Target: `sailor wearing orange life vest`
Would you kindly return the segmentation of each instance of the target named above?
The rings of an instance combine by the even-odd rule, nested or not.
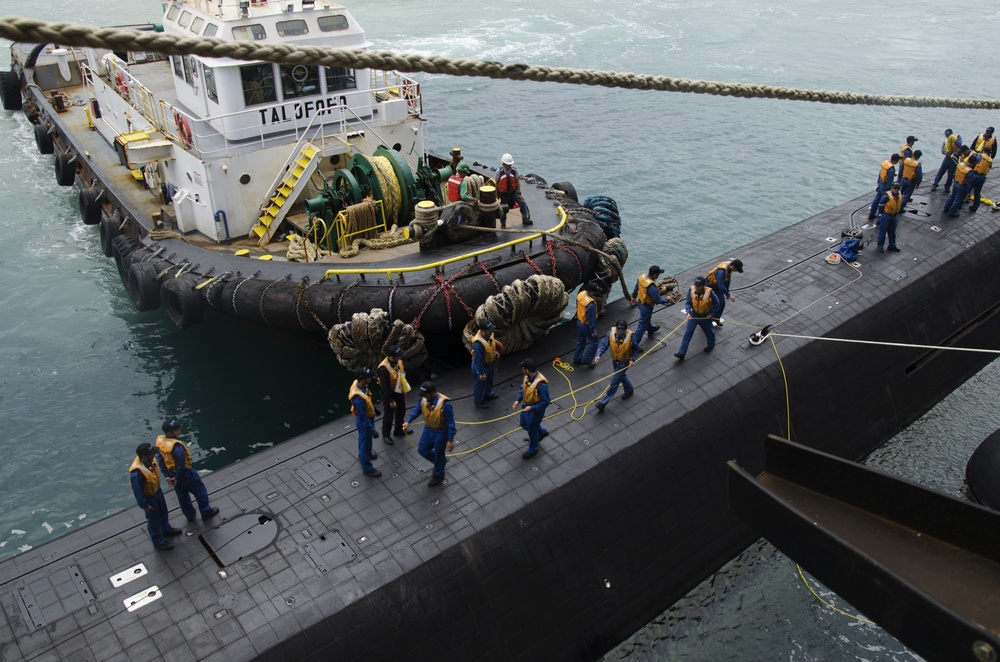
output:
[[[974,166],[972,171],[968,174],[967,179],[969,183],[969,193],[973,199],[970,209],[971,212],[975,212],[980,205],[982,189],[993,162],[993,158],[985,151],[978,155],[978,161]]]
[[[897,181],[901,184],[903,176],[903,163],[905,159],[911,157],[914,149],[914,144],[918,139],[913,136],[908,136],[905,143],[900,147],[899,156],[899,165]]]
[[[173,545],[165,540],[165,536],[179,536],[183,531],[171,527],[168,520],[168,511],[165,499],[161,489],[158,467],[155,458],[157,451],[150,443],[142,443],[136,449],[136,457],[129,468],[129,478],[132,491],[138,506],[143,509],[147,520],[147,530],[154,547],[161,550],[173,550]]]
[[[880,201],[879,230],[877,237],[877,249],[879,253],[885,253],[884,244],[888,235],[888,250],[892,252],[899,252],[900,250],[896,245],[896,230],[898,222],[898,215],[901,209],[902,197],[899,184],[894,183],[889,192],[883,195]]]
[[[942,177],[946,177],[944,189],[947,194],[950,190],[958,160],[958,155],[963,145],[961,136],[953,133],[952,129],[946,129],[944,134],[945,138],[941,148],[941,152],[944,156],[940,167],[931,186],[930,191],[936,190]]]
[[[517,205],[520,209],[523,225],[532,225],[529,209],[521,193],[517,170],[513,166],[514,162],[512,157],[508,152],[501,156],[501,167],[497,169],[495,178],[500,202],[509,209],[513,209]]]
[[[717,306],[712,313],[713,320],[712,325],[722,327],[724,322],[722,315],[725,309],[726,301],[735,302],[736,298],[730,293],[730,278],[733,271],[743,273],[743,263],[739,258],[721,262],[705,276],[707,285],[711,287],[719,302]]]
[[[364,475],[372,477],[381,477],[382,473],[372,465],[371,460],[377,459],[377,455],[372,449],[372,443],[374,431],[374,419],[376,412],[368,386],[372,376],[372,371],[367,368],[362,368],[356,372],[356,379],[352,384],[349,391],[349,400],[351,404],[351,412],[355,417],[355,423],[358,434],[358,448],[359,458]]]
[[[959,161],[956,167],[955,179],[951,193],[941,212],[951,217],[957,217],[970,187],[969,176],[978,161],[978,155],[973,155],[969,147],[965,146],[961,149]]]
[[[663,274],[663,269],[657,265],[652,265],[646,273],[639,276],[632,293],[631,305],[638,305],[639,311],[639,319],[634,334],[634,340],[636,344],[640,343],[646,331],[651,336],[660,329],[658,325],[653,325],[651,319],[654,304],[666,304],[670,303],[660,296],[655,282],[659,275]]]
[[[156,437],[155,445],[159,451],[158,461],[168,485],[173,486],[183,513],[189,522],[195,521],[196,514],[190,496],[194,496],[203,520],[210,519],[219,513],[219,509],[210,505],[207,490],[199,475],[192,467],[193,461],[186,445],[179,440],[181,428],[177,419],[171,417],[165,420],[161,427],[163,434]]]
[[[587,284],[578,294],[576,300],[576,317],[577,337],[574,355],[573,364],[584,364],[588,367],[593,367],[593,359],[596,353],[599,341],[596,327],[597,307],[594,297],[602,292],[602,288],[598,283],[592,282]]]
[[[406,379],[404,365],[401,358],[402,350],[395,345],[389,348],[386,358],[377,367],[378,380],[385,412],[382,418],[382,437],[385,444],[394,445],[392,436],[403,436],[407,434],[402,427],[406,409],[405,394],[409,389]]]
[[[481,408],[489,408],[487,401],[498,398],[493,389],[495,364],[504,346],[494,337],[494,325],[489,320],[483,319],[478,322],[479,329],[472,342],[472,362],[471,367],[474,380],[473,393],[474,406]]]
[[[418,453],[434,465],[433,476],[427,485],[432,486],[439,485],[445,479],[446,453],[453,450],[456,431],[453,409],[446,396],[438,393],[434,384],[428,381],[423,383],[420,388],[421,398],[403,424],[404,431],[418,416],[423,415],[425,426],[418,444]]]
[[[711,352],[715,345],[715,333],[711,323],[712,311],[718,306],[718,298],[712,289],[708,287],[706,278],[698,276],[686,295],[687,324],[680,348],[674,355],[679,361],[683,361],[696,328],[701,327],[707,339],[707,345],[703,351]]]
[[[464,161],[457,166],[455,173],[449,179],[447,185],[447,195],[449,203],[463,201],[472,203],[476,201],[474,197],[470,194],[468,189],[469,185],[468,177],[471,173],[471,167]]]
[[[895,166],[900,160],[899,154],[892,154],[889,159],[881,163],[877,181],[875,194],[869,213],[868,220],[872,220],[876,219],[880,201],[884,193],[890,189],[895,175]]]
[[[605,352],[610,349],[614,373],[608,388],[602,398],[595,405],[599,413],[603,412],[606,406],[615,395],[620,384],[625,388],[622,400],[630,399],[634,392],[634,388],[626,373],[628,368],[632,366],[637,359],[641,350],[632,332],[627,329],[627,324],[625,320],[618,320],[615,327],[603,338],[594,362],[598,363]]]
[[[988,154],[992,159],[996,159],[997,147],[997,141],[995,136],[993,127],[987,127],[984,133],[977,136],[972,142],[971,148],[973,152]]]
[[[921,182],[923,173],[922,166],[919,161],[922,155],[921,150],[915,150],[910,157],[905,158],[902,165],[902,172],[903,174],[900,187],[901,193],[903,197],[900,212],[904,210],[914,191]]]
[[[550,402],[547,380],[538,369],[533,359],[527,358],[521,362],[523,377],[522,384],[512,408],[516,410],[520,404],[522,408],[520,416],[520,425],[527,433],[528,448],[522,455],[523,460],[532,458],[537,454],[540,441],[548,435],[548,431],[541,427],[546,409]]]

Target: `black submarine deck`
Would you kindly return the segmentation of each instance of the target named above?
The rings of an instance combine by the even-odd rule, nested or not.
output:
[[[772,336],[775,345],[751,346],[749,333],[771,323],[779,333],[945,346],[992,347],[998,334],[997,215],[986,205],[955,220],[940,216],[944,195],[923,190],[917,192],[898,229],[901,253],[878,255],[870,243],[855,266],[823,261],[840,243],[842,230],[865,223],[870,194],[834,208],[724,255],[744,260],[714,353],[703,355],[704,339],[698,330],[685,362],[674,362],[683,322],[682,305],[658,310],[653,317],[662,329],[630,372],[637,397],[613,401],[602,415],[582,405],[600,396],[609,381],[610,363],[561,375],[550,362],[571,356],[576,332],[571,323],[559,328],[527,353],[504,357],[496,380],[499,397],[487,411],[472,407],[470,372],[462,367],[436,379],[439,391],[453,397],[460,440],[448,465],[446,485],[429,489],[430,464],[415,453],[416,437],[388,446],[376,439],[381,480],[360,475],[353,420],[347,416],[205,477],[221,519],[187,526],[172,552],[153,551],[140,510],[129,509],[0,563],[0,660],[198,660],[443,659],[594,659],[675,601],[757,537],[727,506],[727,460],[735,460],[754,475],[764,469],[764,436],[777,433],[838,457],[857,460],[923,413],[990,360],[988,355],[908,347],[891,348]],[[553,399],[545,424],[551,433],[534,460],[522,461],[523,435],[511,410],[521,355],[532,355],[548,377]],[[603,333],[621,316],[633,322],[637,314],[619,299],[598,322]],[[717,263],[713,260],[677,276],[683,287]],[[862,422],[843,435],[836,425],[845,415]],[[629,285],[646,265],[628,265]],[[988,180],[984,196],[1000,193]],[[173,524],[184,521],[174,506]]]

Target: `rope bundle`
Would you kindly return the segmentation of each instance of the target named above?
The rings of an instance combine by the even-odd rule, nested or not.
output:
[[[555,277],[535,274],[524,281],[519,279],[503,287],[499,294],[491,296],[478,308],[474,317],[463,331],[463,342],[471,352],[472,339],[477,332],[479,320],[488,320],[494,324],[494,333],[503,345],[507,353],[518,351],[534,344],[537,339],[547,335],[550,328],[562,320],[562,313],[570,301],[562,281]]]
[[[318,247],[309,240],[298,235],[294,235],[290,240],[286,255],[288,260],[296,262],[314,262],[330,253],[327,251]]]
[[[328,342],[341,364],[352,371],[367,367],[374,368],[387,354],[389,347],[398,346],[403,352],[402,358],[406,366],[421,366],[426,360],[428,355],[423,335],[410,324],[406,324],[399,320],[391,321],[386,311],[375,307],[369,313],[355,313],[349,322],[334,325],[328,332]]]

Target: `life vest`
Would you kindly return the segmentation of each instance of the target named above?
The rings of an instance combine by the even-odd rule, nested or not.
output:
[[[609,342],[610,352],[613,360],[619,362],[626,363],[631,360],[633,350],[632,343],[633,330],[626,330],[624,337],[619,341],[616,333],[616,329],[612,329],[609,333]]]
[[[518,190],[517,172],[514,168],[508,169],[501,167],[497,173],[497,189],[498,193],[510,193]]]
[[[906,151],[910,151],[912,156],[913,146],[905,142],[901,147],[899,153],[900,159],[907,158]]]
[[[895,172],[895,164],[893,164],[891,160],[886,160],[882,162],[879,174],[879,180],[883,183],[888,183],[892,180],[893,176],[888,173]]]
[[[483,361],[485,364],[489,364],[493,363],[497,355],[497,349],[495,335],[488,339],[483,336],[481,329],[474,337],[472,342],[473,346],[478,342],[483,346]]]
[[[722,261],[706,275],[706,280],[709,286],[713,288],[717,286],[717,281],[716,274],[717,270],[722,269],[725,271],[724,282],[727,288],[729,286],[731,274],[731,265],[730,261]]]
[[[987,153],[981,153],[979,161],[974,168],[975,172],[985,176],[990,171],[993,161],[993,160]]]
[[[957,146],[960,136],[953,134],[943,142],[941,150],[942,154],[949,155],[956,153],[961,149]]]
[[[398,360],[397,363],[398,368],[393,368],[389,361],[388,356],[377,366],[380,368],[385,367],[389,377],[390,392],[395,392],[400,373],[405,375],[405,372],[402,360]]]
[[[638,288],[637,296],[638,302],[644,305],[652,305],[654,302],[648,291],[648,287],[656,282],[646,274],[643,274],[638,277]]]
[[[994,145],[996,141],[996,136],[994,135],[987,139],[985,138],[984,134],[981,134],[973,141],[972,150],[976,152],[992,151]]]
[[[958,164],[956,169],[955,182],[959,184],[965,184],[967,174],[972,171],[973,168],[968,163],[962,162]]]
[[[430,408],[426,397],[421,398],[421,408],[426,427],[435,430],[442,430],[446,429],[445,419],[443,413],[443,408],[444,404],[449,398],[439,393],[437,395],[437,402],[433,408]]]
[[[160,481],[157,463],[154,460],[152,468],[147,467],[137,455],[130,466],[129,473],[135,471],[139,471],[144,479],[143,492],[145,496],[150,497],[156,494],[160,489]]]
[[[457,173],[449,177],[447,184],[447,197],[449,202],[457,202],[461,200],[460,189],[461,184],[464,178],[459,177]]]
[[[541,373],[536,371],[534,380],[530,381],[526,375],[524,378],[522,388],[522,402],[527,405],[533,405],[539,403],[541,398],[537,391],[538,388],[541,383],[547,383],[547,379]]]
[[[894,197],[890,191],[886,194],[888,198],[883,208],[884,213],[888,215],[896,215],[900,208],[902,195],[898,194]]]
[[[595,302],[595,301],[586,290],[581,290],[577,296],[577,320],[582,324],[588,324],[586,314],[586,310],[589,305]]]
[[[714,305],[712,301],[712,291],[710,287],[705,287],[702,294],[699,296],[694,285],[690,287],[691,304],[693,309],[692,313],[697,316],[706,317],[712,312]]]
[[[170,438],[163,435],[158,435],[155,440],[155,444],[161,455],[165,468],[172,473],[177,473],[178,469],[172,452],[175,445],[179,443],[184,450],[184,470],[192,468],[192,458],[185,444],[174,438]]]
[[[374,418],[375,412],[370,393],[368,392],[367,387],[364,391],[360,389],[356,380],[350,386],[349,399],[352,403],[351,408],[351,414],[357,416],[358,414],[354,405],[353,401],[356,396],[360,396],[366,403],[366,412],[369,418]]]
[[[903,171],[903,178],[908,179],[912,181],[915,177],[916,170],[919,165],[919,161],[911,157],[909,157],[904,160]]]

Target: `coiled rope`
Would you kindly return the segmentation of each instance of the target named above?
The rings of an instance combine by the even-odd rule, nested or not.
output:
[[[569,299],[561,279],[546,275],[533,275],[522,281],[518,279],[503,287],[499,294],[490,296],[477,310],[474,317],[463,330],[463,343],[471,351],[473,338],[478,329],[479,322],[487,320],[493,323],[496,336],[502,343],[506,352],[515,352],[530,346],[539,338],[547,335],[550,328],[561,320]]]
[[[380,156],[374,156],[369,158],[374,168],[383,196],[383,207],[386,218],[386,225],[390,226],[398,223],[402,195],[398,180],[388,158]]]
[[[85,46],[115,50],[133,50],[175,55],[193,54],[208,57],[338,67],[392,70],[408,73],[420,72],[458,76],[588,85],[605,87],[689,93],[745,98],[762,98],[848,105],[962,108],[1000,110],[1000,99],[973,99],[873,94],[793,88],[780,86],[685,79],[633,73],[497,62],[414,54],[399,54],[387,51],[360,51],[317,46],[295,46],[288,44],[260,44],[249,41],[232,42],[210,37],[194,37],[111,28],[98,28],[65,22],[49,22],[20,17],[0,18],[0,36],[15,42],[42,43],[57,43],[64,46]]]
[[[372,368],[386,356],[389,348],[395,346],[400,347],[405,365],[417,367],[423,365],[428,356],[423,335],[414,327],[399,320],[392,321],[387,312],[379,308],[373,308],[369,313],[355,313],[349,322],[334,325],[328,332],[328,343],[342,365],[353,371],[364,368]]]

